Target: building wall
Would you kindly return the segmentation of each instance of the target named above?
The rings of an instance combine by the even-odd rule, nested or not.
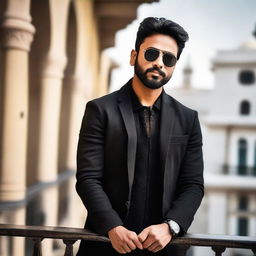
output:
[[[203,136],[203,141],[205,188],[205,195],[192,225],[189,230],[190,233],[202,233],[236,235],[243,235],[256,236],[256,231],[255,227],[256,219],[256,201],[255,197],[256,189],[255,163],[256,149],[256,115],[255,111],[256,79],[250,84],[242,84],[239,77],[242,71],[252,71],[256,78],[256,48],[254,48],[219,51],[213,61],[213,68],[215,79],[215,85],[213,89],[204,92],[191,86],[191,84],[175,89],[170,90],[170,94],[179,100],[184,104],[198,111],[202,128]],[[246,140],[246,175],[239,175],[238,171],[239,159],[239,142],[240,138]],[[253,254],[248,250],[243,250],[227,249],[223,255],[227,256],[242,255],[248,256]],[[194,256],[201,256],[214,254],[210,248],[194,247],[192,251]],[[242,100],[246,100],[250,103],[251,107],[248,115],[241,115],[240,110]],[[253,44],[256,45],[255,39]]]
[[[214,99],[218,99],[218,101],[213,101],[212,104],[211,113],[214,115],[230,115],[235,116],[238,118],[240,110],[240,103],[244,100],[248,100],[251,104],[251,115],[255,117],[256,111],[255,97],[256,93],[256,80],[250,85],[242,85],[239,78],[241,71],[249,70],[256,73],[255,61],[254,59],[254,64],[250,62],[253,56],[256,58],[255,50],[248,50],[244,51],[238,49],[229,53],[221,52],[216,55],[216,62],[220,57],[225,64],[220,65],[216,64],[214,71],[215,75],[215,83],[216,85],[214,89],[213,94]],[[236,60],[232,60],[233,57]]]

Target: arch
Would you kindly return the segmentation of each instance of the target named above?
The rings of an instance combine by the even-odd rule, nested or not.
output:
[[[249,115],[250,113],[251,105],[249,101],[247,100],[243,100],[240,104],[240,114],[243,115]]]

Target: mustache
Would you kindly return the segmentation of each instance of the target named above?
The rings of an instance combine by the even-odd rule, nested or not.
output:
[[[157,67],[153,67],[148,69],[147,69],[145,73],[145,74],[149,72],[157,71],[162,77],[165,77],[166,75],[162,70]]]

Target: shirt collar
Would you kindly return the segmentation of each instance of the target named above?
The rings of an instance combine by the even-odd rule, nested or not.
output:
[[[133,111],[136,112],[148,107],[142,105],[139,100],[131,85],[130,84],[130,88],[132,103]],[[161,93],[157,99],[154,103],[152,107],[155,111],[156,110],[160,111],[161,107],[162,96],[163,94],[161,91]]]

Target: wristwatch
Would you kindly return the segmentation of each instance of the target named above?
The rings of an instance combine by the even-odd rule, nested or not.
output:
[[[178,235],[180,231],[180,226],[175,221],[167,219],[166,221],[165,219],[165,223],[167,223],[169,227],[171,235],[174,237]]]

